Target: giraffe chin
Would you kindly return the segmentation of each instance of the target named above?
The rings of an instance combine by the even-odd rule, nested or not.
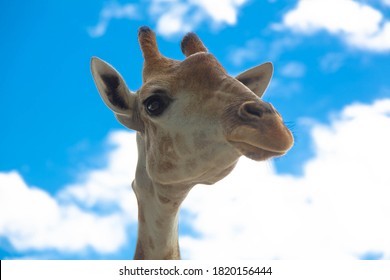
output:
[[[241,142],[230,141],[231,144],[243,155],[253,160],[258,161],[262,161],[267,160],[273,157],[276,157],[281,156],[285,154],[285,152],[281,152],[271,151],[258,147],[252,145],[247,143]]]

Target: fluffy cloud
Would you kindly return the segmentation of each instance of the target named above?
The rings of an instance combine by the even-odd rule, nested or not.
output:
[[[64,252],[81,252],[89,248],[100,253],[108,253],[117,251],[126,241],[126,228],[136,222],[137,209],[135,198],[131,192],[130,184],[132,176],[129,172],[129,167],[134,171],[137,155],[131,153],[135,140],[134,134],[116,132],[109,135],[109,145],[115,147],[109,154],[107,167],[102,170],[93,170],[84,175],[81,183],[64,187],[62,191],[55,196],[52,196],[40,188],[28,186],[17,172],[0,173],[0,237],[6,238],[17,251],[53,249]]]
[[[354,259],[369,255],[390,259],[390,206],[388,199],[390,192],[390,176],[387,163],[390,152],[390,99],[378,101],[371,105],[357,104],[347,106],[341,113],[334,115],[329,125],[314,124],[311,134],[316,155],[304,165],[304,174],[300,177],[277,174],[272,164],[259,164],[243,158],[233,173],[215,186],[198,186],[190,194],[183,207],[187,214],[184,222],[193,227],[198,237],[184,236],[181,240],[184,256],[193,259],[237,259]]]
[[[319,63],[320,63],[320,67],[324,72],[331,73],[335,72],[340,69],[343,65],[346,59],[344,55],[340,53],[329,53],[322,57],[321,56]]]
[[[382,3],[385,5],[390,6],[390,0],[382,0]]]
[[[133,4],[128,4],[120,5],[115,2],[111,2],[105,6],[101,12],[99,22],[96,26],[88,29],[90,36],[97,37],[104,35],[111,19],[119,19],[126,18],[136,20],[143,16],[151,17],[156,23],[156,31],[163,36],[170,36],[187,32],[194,29],[203,22],[209,22],[212,26],[217,27],[224,25],[232,25],[236,24],[239,10],[241,6],[245,4],[248,0],[222,0],[218,1],[196,0],[174,0],[170,1],[164,0],[152,0],[146,10],[141,5]]]
[[[293,78],[300,78],[304,76],[306,71],[306,66],[303,64],[299,62],[295,61],[292,61],[287,63],[281,68],[280,72],[284,77]]]
[[[240,66],[247,62],[254,61],[258,59],[265,51],[265,44],[261,41],[258,39],[251,39],[251,40],[246,41],[244,46],[240,47],[236,47],[234,48],[229,52],[228,59],[232,64],[236,66]]]
[[[132,193],[131,183],[133,179],[138,156],[136,146],[135,133],[131,133],[124,131],[117,131],[110,134],[108,138],[108,145],[116,147],[108,154],[108,162],[106,168],[99,170],[91,170],[85,175],[83,180],[79,183],[66,186],[57,196],[63,201],[74,201],[81,204],[90,209],[102,208],[103,210],[115,208],[122,213],[127,213],[129,219],[133,222],[137,220],[137,209],[135,196]]]
[[[300,0],[295,8],[289,11],[284,15],[282,23],[274,26],[277,29],[289,29],[298,33],[309,34],[315,33],[319,31],[326,31],[334,35],[338,36],[349,45],[357,48],[379,52],[390,51],[390,23],[380,11],[368,5],[351,0],[335,1],[323,1],[319,0],[307,1]]]
[[[152,17],[156,19],[156,31],[160,34],[164,36],[171,36],[175,34],[181,34],[190,31],[193,27],[198,25],[203,18],[202,14],[198,11],[191,16],[187,17],[185,16],[191,11],[191,6],[187,3],[180,1],[176,0],[172,1],[167,1],[157,0],[153,1],[149,10]]]
[[[157,24],[157,32],[164,36],[171,36],[177,34],[181,34],[195,29],[201,22],[209,21],[213,26],[228,25],[236,25],[239,8],[248,0],[222,0],[218,1],[198,0],[186,0],[182,1],[178,0],[169,1],[163,0],[154,0],[151,5],[149,11],[152,16],[156,18]]]
[[[96,26],[88,28],[88,32],[91,37],[99,37],[105,34],[109,24],[112,19],[131,19],[129,20],[139,19],[139,14],[140,12],[135,4],[129,4],[121,5],[115,2],[111,2],[106,4],[102,10],[101,10],[98,24]]]

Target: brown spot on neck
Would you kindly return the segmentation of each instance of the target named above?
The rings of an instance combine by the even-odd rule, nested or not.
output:
[[[138,221],[141,223],[146,223],[146,221],[142,206],[140,205],[142,204],[139,204],[138,209]]]
[[[153,240],[151,236],[149,236],[148,243],[150,244],[148,244],[151,249],[154,250],[155,247],[154,244]]]
[[[163,258],[163,260],[177,260],[181,259],[179,247],[179,246],[178,242],[175,247],[171,248],[168,252]]]
[[[164,161],[160,162],[158,166],[158,170],[160,173],[164,173],[168,172],[176,167],[176,165],[169,161]]]
[[[145,259],[145,255],[144,252],[143,247],[140,241],[138,239],[136,249],[134,257],[134,260],[143,260]]]
[[[164,204],[168,204],[171,203],[171,200],[168,198],[164,196],[160,195],[158,195],[159,201]]]

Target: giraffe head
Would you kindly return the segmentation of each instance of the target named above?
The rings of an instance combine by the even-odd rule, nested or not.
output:
[[[272,63],[266,63],[248,70],[234,78],[229,75],[213,55],[209,53],[198,37],[193,33],[188,33],[181,42],[181,48],[186,58],[182,61],[172,60],[161,55],[157,46],[155,33],[147,27],[140,27],[138,37],[144,58],[143,83],[140,89],[135,93],[129,90],[120,74],[109,64],[97,58],[92,58],[91,67],[94,79],[100,94],[106,104],[114,113],[120,123],[129,128],[138,131],[138,144],[148,176],[154,181],[161,184],[212,184],[224,177],[233,169],[241,154],[255,160],[264,160],[285,154],[293,144],[292,133],[286,128],[280,115],[271,104],[264,102],[260,99],[269,83],[273,72]]]

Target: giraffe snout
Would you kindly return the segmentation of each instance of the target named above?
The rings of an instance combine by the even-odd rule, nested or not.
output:
[[[269,103],[264,102],[260,100],[251,100],[243,103],[238,106],[236,118],[233,122],[226,121],[226,139],[243,155],[255,160],[265,160],[272,157],[284,155],[292,146],[294,142],[292,134],[284,124],[280,115],[273,106]]]

